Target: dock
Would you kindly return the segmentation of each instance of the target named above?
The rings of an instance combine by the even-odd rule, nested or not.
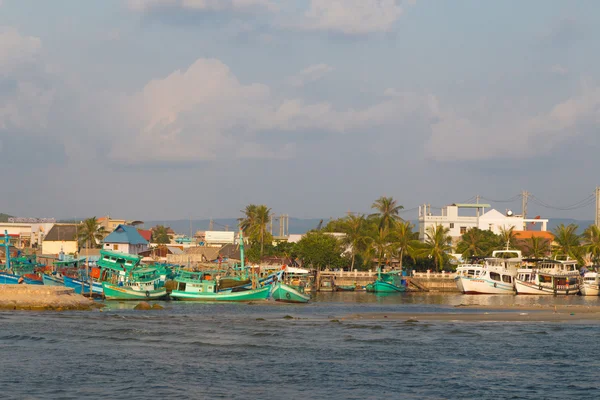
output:
[[[414,272],[409,276],[403,277],[407,282],[409,290],[419,292],[459,292],[454,281],[455,274],[446,272],[437,273],[429,272]],[[330,279],[337,285],[351,285],[355,284],[359,287],[363,287],[372,282],[377,278],[377,271],[321,271],[318,278],[320,283],[321,280]]]
[[[75,293],[73,289],[64,287],[54,286],[36,285],[18,284],[16,285],[0,285],[0,309],[9,310],[54,310],[58,311],[67,310],[90,310],[94,305],[94,301]]]

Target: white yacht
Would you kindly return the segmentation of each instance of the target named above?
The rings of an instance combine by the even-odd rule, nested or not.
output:
[[[486,258],[477,276],[462,276],[458,277],[460,281],[456,283],[460,290],[462,286],[462,292],[466,294],[514,294],[514,286],[513,281],[518,269],[521,265],[522,259],[522,251],[506,249],[507,250],[497,250],[492,253],[492,257]]]
[[[462,264],[458,266],[456,270],[455,283],[460,292],[464,293],[464,290],[462,277],[468,278],[469,277],[479,277],[484,268],[483,264],[468,263],[466,264]]]
[[[518,294],[557,295],[576,295],[579,291],[579,286],[580,276],[576,260],[538,260],[534,265],[519,269],[515,282],[515,287]]]
[[[600,292],[600,276],[597,272],[593,272],[589,271],[584,274],[582,282],[580,286],[580,293],[585,296],[598,296]]]

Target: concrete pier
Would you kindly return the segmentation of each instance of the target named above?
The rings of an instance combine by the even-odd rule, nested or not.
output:
[[[0,309],[11,310],[90,310],[94,304],[93,301],[79,294],[75,294],[73,289],[65,287],[21,284],[19,285],[0,285]]]
[[[454,281],[455,273],[440,273],[424,272],[422,273],[412,273],[411,275],[403,278],[409,282],[408,290],[412,291],[449,292],[459,292]],[[332,279],[335,284],[340,285],[351,285],[355,284],[360,287],[365,286],[374,281],[377,277],[377,273],[373,271],[324,271],[319,274],[320,279]]]

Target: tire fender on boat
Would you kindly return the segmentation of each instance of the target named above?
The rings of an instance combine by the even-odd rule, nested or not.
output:
[[[291,299],[291,297],[290,293],[286,292],[286,297],[287,299]]]
[[[150,297],[150,292],[148,291],[145,292],[146,297]]]

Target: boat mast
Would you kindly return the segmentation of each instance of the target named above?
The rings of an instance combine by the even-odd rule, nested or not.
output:
[[[9,236],[7,230],[5,230],[4,241],[5,250],[6,260],[6,268],[4,268],[8,271],[10,268],[10,253]]]
[[[244,264],[244,246],[242,230],[240,227],[239,234],[240,250],[241,266],[241,270],[242,270],[244,275],[246,275],[245,265]]]

